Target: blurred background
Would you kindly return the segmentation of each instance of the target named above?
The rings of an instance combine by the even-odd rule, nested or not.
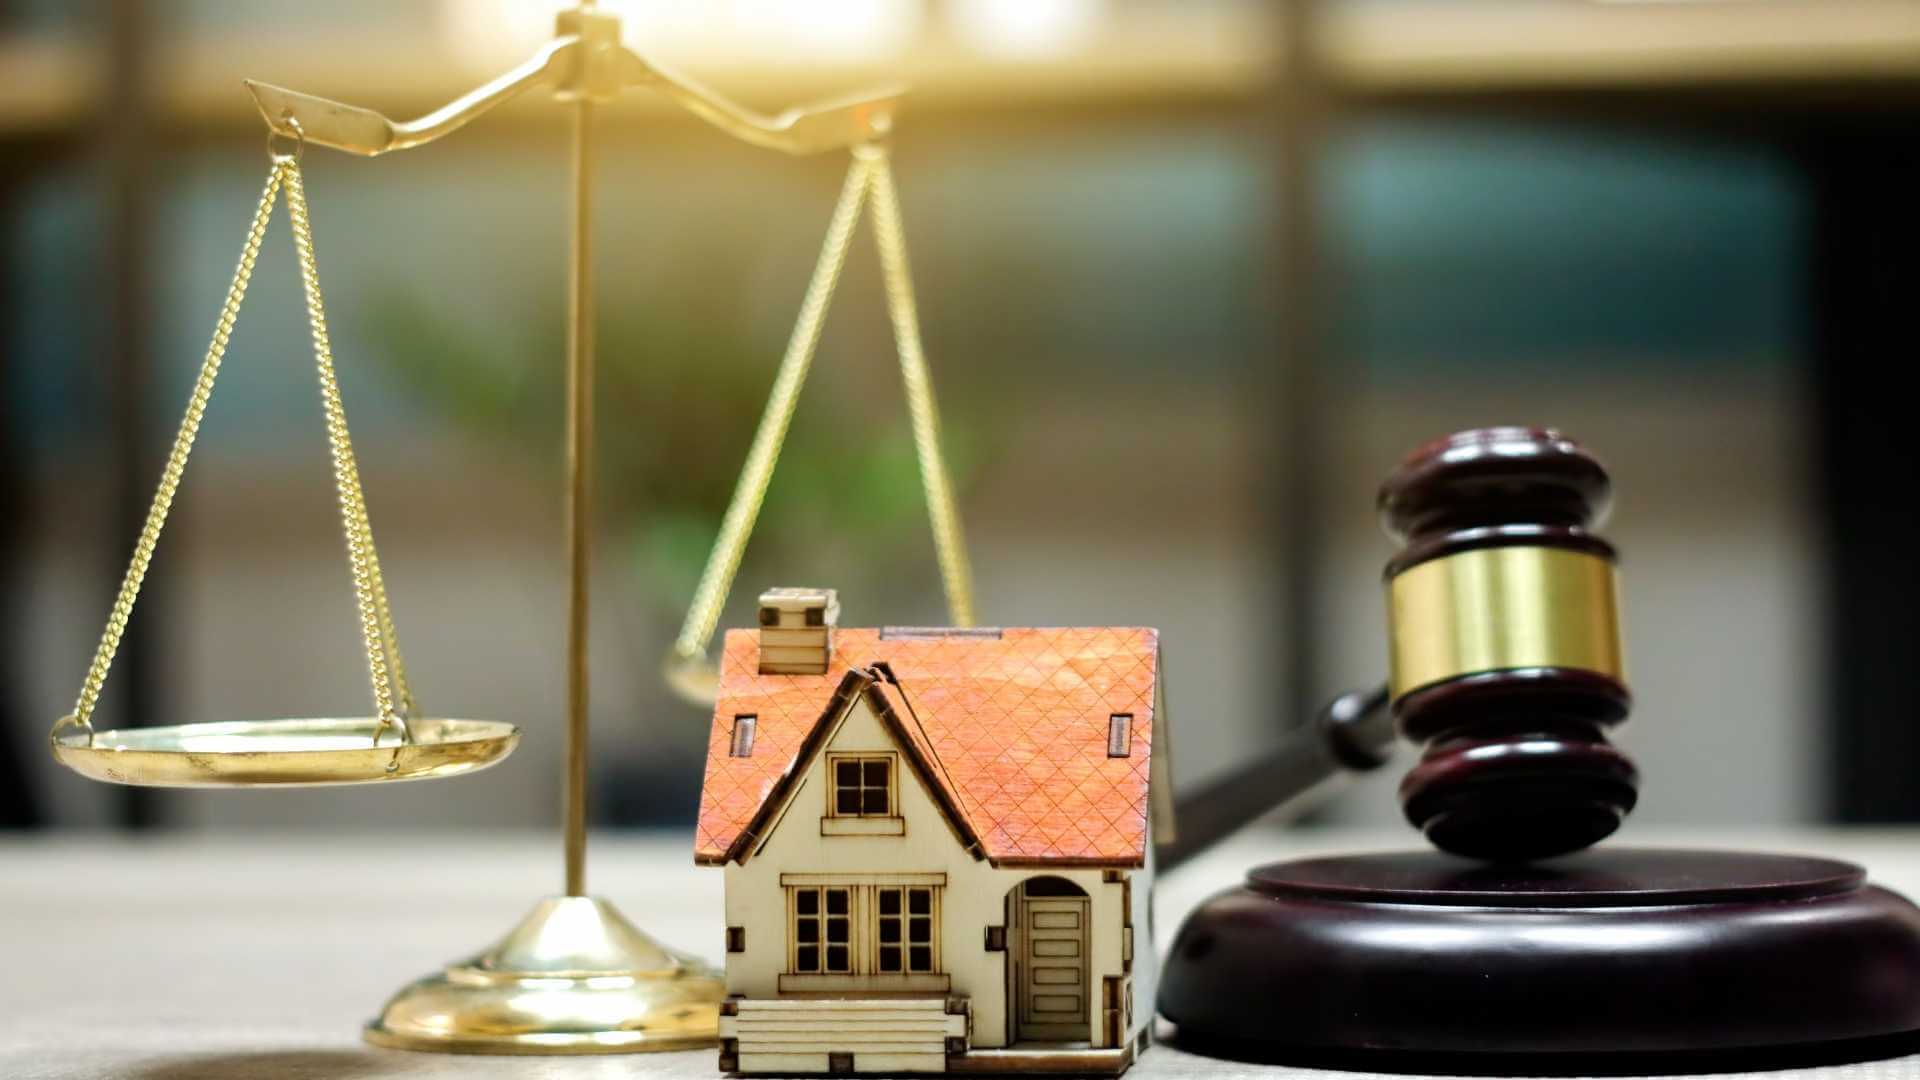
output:
[[[1188,785],[1271,743],[1333,691],[1378,679],[1386,661],[1373,488],[1403,453],[1451,429],[1497,423],[1554,424],[1592,446],[1614,469],[1635,715],[1620,736],[1646,773],[1637,824],[1920,820],[1920,736],[1907,677],[1916,653],[1908,314],[1920,292],[1920,5],[1892,0],[1597,2],[1593,0],[740,0],[700,4],[610,2],[635,49],[761,109],[903,80],[914,87],[894,148],[920,303],[986,621],[1009,625],[1152,624],[1164,631],[1177,780]],[[336,353],[409,666],[429,711],[520,723],[523,748],[484,778],[355,793],[156,793],[95,786],[54,769],[41,740],[73,700],[202,353],[267,166],[262,126],[239,82],[246,76],[416,117],[512,65],[550,36],[554,4],[505,0],[14,3],[0,19],[0,824],[135,827],[532,826],[559,821],[565,595],[560,457],[567,122],[549,101],[519,102],[434,146],[369,161],[316,148],[304,160]],[[846,158],[790,159],[739,145],[643,93],[602,111],[599,214],[601,459],[594,624],[593,820],[604,825],[687,824],[697,801],[707,715],[669,695],[658,673],[725,505],[821,239]],[[272,226],[200,443],[97,721],[106,726],[366,712],[368,698],[284,210]],[[934,623],[944,618],[875,260],[860,239],[726,621],[745,626],[762,586],[835,585],[847,625]],[[1392,767],[1319,812],[1324,821],[1395,821]]]

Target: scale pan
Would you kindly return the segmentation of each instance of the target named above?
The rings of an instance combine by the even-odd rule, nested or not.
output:
[[[505,722],[458,719],[421,718],[411,721],[415,741],[406,744],[391,727],[375,745],[373,738],[378,722],[375,718],[317,718],[208,723],[98,731],[89,743],[86,731],[69,728],[52,737],[52,750],[56,761],[94,780],[141,786],[199,788],[270,786],[293,787],[385,782],[454,776],[486,768],[510,754],[519,741],[519,729]]]

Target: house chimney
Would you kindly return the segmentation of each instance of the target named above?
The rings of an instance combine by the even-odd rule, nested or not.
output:
[[[825,674],[832,656],[834,631],[839,613],[836,592],[830,589],[784,587],[771,589],[761,594],[759,613],[760,641],[758,670],[760,674]]]

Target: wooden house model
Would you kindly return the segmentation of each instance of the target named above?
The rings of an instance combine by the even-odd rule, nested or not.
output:
[[[721,1068],[740,1073],[1044,1072],[1117,1074],[1145,1045],[1154,994],[1154,956],[1147,930],[1154,829],[1169,827],[1157,631],[1137,628],[987,629],[840,629],[832,591],[785,589],[762,596],[758,629],[727,633],[698,824],[696,862],[725,868],[726,990],[721,1019]]]

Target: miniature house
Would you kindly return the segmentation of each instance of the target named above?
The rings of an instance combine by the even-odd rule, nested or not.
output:
[[[1156,631],[1136,628],[996,629],[840,629],[831,590],[777,590],[763,596],[758,629],[727,634],[698,825],[696,862],[724,866],[727,1000],[721,1008],[721,1069],[743,1073],[1120,1072],[1144,1046],[1155,989],[1148,917],[1154,824],[1168,826]]]

